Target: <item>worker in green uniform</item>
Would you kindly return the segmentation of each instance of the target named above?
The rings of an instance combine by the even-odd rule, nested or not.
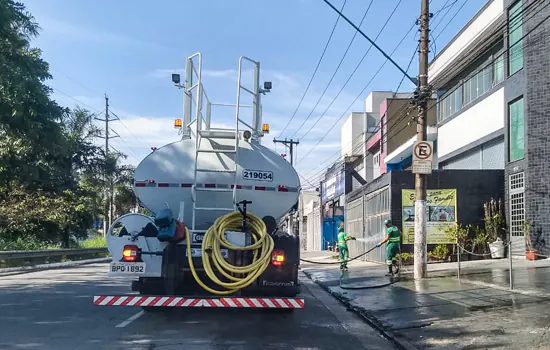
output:
[[[386,227],[386,236],[384,240],[380,242],[376,246],[378,247],[387,242],[386,251],[386,262],[388,266],[389,270],[388,276],[394,276],[393,265],[396,257],[399,253],[400,243],[400,232],[398,228],[391,223],[393,222],[389,219],[386,219],[384,223]]]
[[[340,269],[343,270],[347,270],[347,261],[349,256],[349,252],[347,244],[348,239],[349,240],[355,240],[356,238],[351,236],[347,236],[347,235],[344,230],[344,226],[342,222],[339,226],[339,232],[337,238],[338,249],[339,253],[340,265]]]

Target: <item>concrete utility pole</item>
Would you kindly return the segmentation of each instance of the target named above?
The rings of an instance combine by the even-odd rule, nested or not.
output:
[[[426,141],[427,135],[427,103],[428,99],[431,95],[431,89],[428,84],[429,24],[430,15],[429,10],[429,0],[421,0],[420,31],[419,60],[419,70],[418,89],[415,96],[418,109],[417,132],[417,141]],[[422,279],[427,277],[427,243],[426,210],[427,174],[415,174],[415,224],[414,229],[415,233],[414,248],[414,279]]]
[[[277,140],[275,137],[273,141],[276,145],[276,143],[281,143],[290,148],[290,162],[292,166],[294,163],[294,145],[298,145],[299,144],[299,140],[292,140],[294,139],[287,140],[285,137],[285,140]],[[294,233],[294,212],[291,212],[289,216],[288,217],[288,227],[289,233]],[[297,210],[299,210],[299,200],[298,202],[298,206]]]
[[[94,119],[105,122],[105,136],[98,136],[105,139],[105,155],[106,167],[104,170],[105,191],[104,195],[105,201],[104,215],[103,232],[105,236],[112,222],[113,191],[113,184],[112,177],[107,172],[107,164],[109,153],[109,139],[116,138],[120,136],[115,132],[111,130],[114,135],[110,136],[109,122],[119,120],[119,119],[116,115],[114,119],[110,117],[109,106],[109,98],[105,93],[105,119],[95,118]]]
[[[277,140],[276,138],[272,141],[276,144],[277,143],[281,143],[290,148],[290,162],[292,166],[294,163],[294,145],[296,145],[296,148],[299,143],[299,140],[296,140],[296,141],[292,139],[288,140],[285,137],[285,140]]]

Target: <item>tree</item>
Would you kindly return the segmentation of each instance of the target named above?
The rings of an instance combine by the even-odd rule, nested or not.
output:
[[[60,123],[66,111],[48,97],[52,90],[44,84],[51,77],[48,70],[48,64],[42,60],[40,49],[30,47],[30,40],[38,34],[38,27],[33,18],[25,9],[23,4],[9,0],[0,1],[0,185],[1,195],[16,187],[21,186],[34,190],[38,189],[55,190],[52,180],[58,173],[55,162],[64,156],[62,129]]]

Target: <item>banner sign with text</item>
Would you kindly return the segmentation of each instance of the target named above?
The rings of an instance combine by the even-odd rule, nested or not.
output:
[[[445,230],[455,227],[457,220],[456,210],[457,206],[457,189],[441,189],[439,190],[427,190],[426,213],[427,239],[427,244],[451,244],[455,242],[448,238]],[[415,195],[415,190],[404,189],[402,192],[402,214],[403,244],[414,244],[414,219],[415,211],[414,207]]]

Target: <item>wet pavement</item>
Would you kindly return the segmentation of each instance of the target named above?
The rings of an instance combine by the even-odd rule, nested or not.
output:
[[[355,261],[349,263],[349,270],[340,281],[340,272],[337,265],[324,265],[302,264],[302,271],[337,298],[403,343],[405,347],[411,345],[419,349],[550,349],[550,261],[514,261],[514,285],[519,290],[508,291],[509,273],[506,260],[468,261],[462,265],[461,281],[456,278],[456,264],[435,264],[429,266],[430,275],[451,276],[430,278],[419,283],[410,278],[411,266],[404,266],[402,278],[385,277],[386,267],[375,264]],[[367,287],[363,289],[347,289],[351,288]]]
[[[338,349],[396,349],[395,344],[380,335],[379,331],[367,325],[362,318],[348,311],[334,298],[300,273],[302,296],[305,300],[305,308],[289,314],[273,310],[251,309],[174,309],[163,312],[146,313],[135,307],[106,307],[92,306],[93,295],[117,295],[130,293],[129,281],[107,278],[108,264],[94,264],[85,266],[0,277],[0,349],[43,349],[48,350],[81,349],[85,350],[114,349],[256,350],[261,349],[329,350]]]

